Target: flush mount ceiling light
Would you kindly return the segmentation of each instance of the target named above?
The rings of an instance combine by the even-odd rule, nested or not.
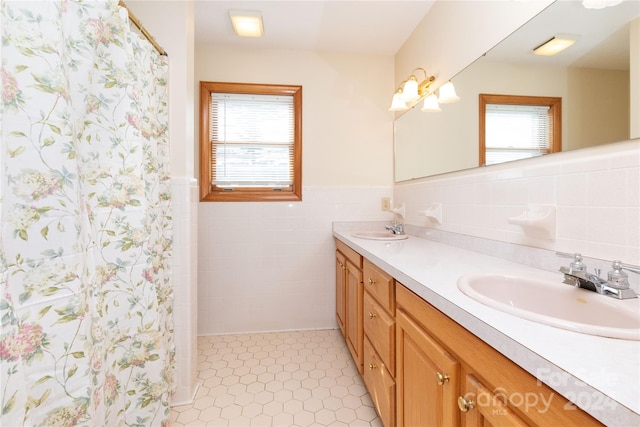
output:
[[[544,43],[533,49],[533,53],[537,55],[546,56],[551,56],[555,55],[569,47],[575,43],[575,39],[564,37],[554,36],[549,40]]]
[[[236,34],[243,37],[261,37],[264,33],[262,14],[258,11],[234,10],[230,10],[229,13],[233,28]]]

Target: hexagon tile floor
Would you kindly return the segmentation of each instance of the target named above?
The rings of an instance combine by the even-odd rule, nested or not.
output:
[[[171,426],[233,426],[238,427],[261,426],[281,427],[306,426],[382,426],[368,394],[339,330],[320,330],[217,336],[203,336],[198,338],[200,387],[192,404],[173,407],[171,413]]]

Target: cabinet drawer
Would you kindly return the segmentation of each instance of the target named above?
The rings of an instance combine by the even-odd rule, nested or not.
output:
[[[364,259],[363,269],[364,283],[366,291],[370,293],[382,306],[386,310],[393,313],[395,309],[394,298],[394,291],[393,278],[366,259]]]
[[[350,262],[360,269],[362,268],[362,257],[361,255],[338,239],[334,239],[337,250],[341,252]]]
[[[376,351],[391,373],[395,377],[395,319],[388,314],[367,292],[364,292],[363,315],[364,332],[370,341]]]
[[[395,383],[383,361],[379,357],[375,351],[370,341],[365,336],[364,343],[364,371],[363,375],[364,381],[384,427],[391,427],[395,426]]]

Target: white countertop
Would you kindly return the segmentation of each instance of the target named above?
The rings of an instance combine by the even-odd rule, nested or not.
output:
[[[343,224],[334,228],[333,235],[354,249],[421,297],[562,395],[605,424],[612,426],[640,426],[640,341],[629,341],[588,335],[536,323],[486,306],[464,295],[457,287],[456,282],[461,275],[488,272],[535,276],[562,284],[562,275],[413,236],[401,241],[377,241],[352,237],[353,230]],[[627,305],[636,303],[640,311],[640,299],[619,301]]]

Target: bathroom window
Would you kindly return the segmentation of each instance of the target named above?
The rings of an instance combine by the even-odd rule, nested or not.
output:
[[[561,151],[561,98],[551,97],[500,95],[480,94],[479,120],[480,124],[479,153],[479,165],[483,166],[544,155],[554,152]]]
[[[233,83],[201,82],[200,169],[200,197],[202,201],[301,201],[302,170],[301,143],[302,86]]]

